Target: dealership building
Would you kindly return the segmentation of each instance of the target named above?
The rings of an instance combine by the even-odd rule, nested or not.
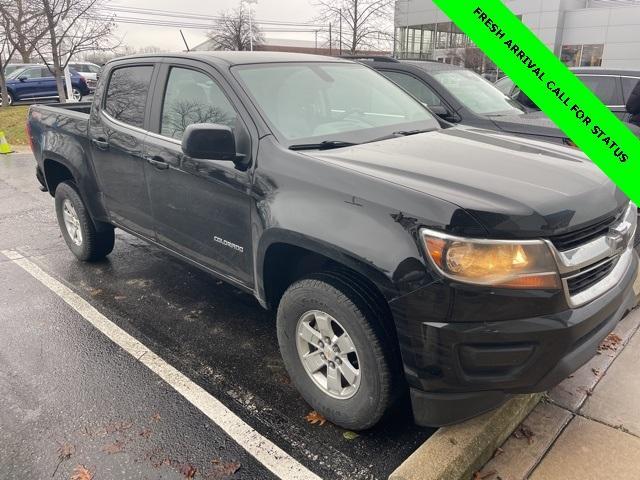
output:
[[[640,0],[505,0],[506,5],[560,58],[569,66],[602,66],[612,68],[640,68]],[[397,0],[395,6],[395,53],[398,58],[434,60],[466,66],[483,73],[495,72],[495,67],[431,0]]]

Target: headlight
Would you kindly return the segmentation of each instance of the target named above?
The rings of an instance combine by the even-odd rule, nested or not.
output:
[[[560,280],[555,261],[547,245],[542,241],[537,240],[517,241],[490,240],[462,238],[427,229],[421,229],[420,233],[429,257],[437,269],[445,276],[466,283],[508,288],[535,289],[560,289]]]

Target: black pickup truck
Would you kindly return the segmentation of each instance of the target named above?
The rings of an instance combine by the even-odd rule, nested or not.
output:
[[[266,308],[277,310],[276,330],[283,360],[296,387],[311,406],[337,425],[363,430],[375,424],[400,398],[410,396],[415,421],[422,426],[456,422],[495,407],[512,394],[547,390],[591,358],[602,340],[635,304],[634,284],[639,260],[631,242],[637,225],[637,207],[582,154],[574,149],[467,127],[451,127],[400,88],[365,65],[335,58],[281,53],[200,53],[127,57],[109,62],[104,68],[92,103],[70,107],[32,106],[27,123],[41,186],[53,196],[65,243],[81,261],[99,260],[112,252],[115,227],[127,231],[252,294]]]

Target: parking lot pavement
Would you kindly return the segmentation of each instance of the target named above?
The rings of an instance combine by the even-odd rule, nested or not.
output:
[[[108,319],[204,389],[260,435],[286,452],[293,460],[322,478],[384,478],[433,432],[413,426],[408,405],[403,404],[381,425],[356,437],[332,425],[310,424],[304,417],[311,411],[290,383],[277,348],[274,313],[263,311],[252,297],[189,266],[127,234],[118,231],[115,251],[106,261],[95,264],[78,263],[63,243],[54,215],[52,198],[36,190],[33,156],[25,154],[0,157],[0,250],[16,251],[91,304]],[[101,448],[117,436],[97,438],[78,436],[76,454],[60,465],[70,469],[76,462],[107,469],[119,468],[132,478],[168,478],[180,474],[178,465],[191,464],[202,474],[211,466],[242,464],[233,476],[240,478],[268,478],[270,474],[231,437],[139,362],[119,349],[53,294],[9,260],[0,260],[2,284],[0,304],[19,319],[0,323],[0,337],[5,345],[0,350],[0,372],[18,371],[17,375],[1,379],[0,405],[19,403],[30,387],[37,389],[26,416],[38,414],[31,429],[20,424],[22,414],[13,412],[13,427],[0,431],[0,444],[9,445],[9,456],[0,448],[2,467],[13,473],[26,464],[34,472],[45,472],[58,457],[58,443],[76,439],[75,426],[105,427],[111,422],[132,422],[129,432],[162,426],[160,433],[122,445],[123,452],[108,454]],[[144,441],[164,451],[170,463],[163,466],[146,459]],[[22,302],[30,320],[17,332]],[[7,355],[18,338],[24,338],[25,347]],[[50,364],[46,375],[39,375],[40,364]],[[161,422],[153,423],[155,412],[160,413]]]

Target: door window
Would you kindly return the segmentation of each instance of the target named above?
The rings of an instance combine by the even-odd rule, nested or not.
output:
[[[381,73],[398,85],[406,90],[423,103],[429,106],[438,106],[443,104],[440,99],[432,89],[423,82],[411,75],[405,73],[393,71],[381,71]]]
[[[578,77],[606,106],[614,106],[622,104],[622,94],[619,83],[618,77],[612,76],[588,75],[578,75]]]
[[[151,79],[153,71],[153,66],[134,66],[119,68],[113,71],[110,78],[106,94],[104,109],[108,115],[120,121],[139,128],[143,127],[144,121],[147,96],[150,89]]]
[[[187,126],[199,123],[212,123],[225,125],[233,129],[235,128],[237,115],[233,107],[218,84],[205,74],[191,69],[174,67],[170,71],[163,103],[161,123],[161,135],[181,140]]]
[[[46,67],[42,67],[40,73],[40,77],[43,78],[52,78],[53,76],[53,75],[50,70]]]
[[[25,70],[20,73],[19,77],[25,77],[28,79],[37,79],[42,77],[42,69],[38,67],[39,68],[35,68],[27,69]]]

